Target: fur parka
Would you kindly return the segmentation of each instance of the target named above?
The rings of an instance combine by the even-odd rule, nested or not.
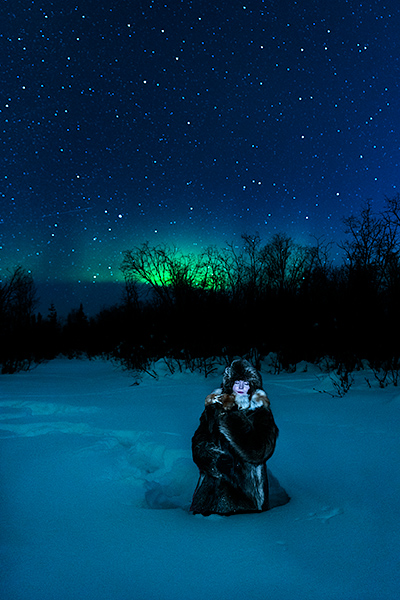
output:
[[[221,389],[216,390],[206,398],[205,407],[200,419],[200,424],[192,439],[192,449],[193,459],[200,471],[200,477],[192,499],[191,512],[206,515],[214,513],[227,515],[244,512],[257,512],[270,509],[269,498],[268,473],[266,463],[274,451],[278,432],[266,393],[261,388],[261,377],[247,361],[242,360],[233,362],[225,371]],[[239,380],[247,381],[251,387],[245,398],[240,398],[233,393],[233,384]]]

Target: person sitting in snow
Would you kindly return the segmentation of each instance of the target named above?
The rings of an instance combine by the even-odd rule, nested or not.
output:
[[[214,514],[230,515],[236,513],[264,511],[270,509],[268,478],[266,462],[273,454],[278,434],[278,430],[271,411],[268,397],[262,389],[262,380],[260,375],[248,361],[241,359],[232,362],[231,366],[226,368],[223,377],[222,387],[207,396],[199,425],[192,439],[192,449],[193,459],[200,472],[199,480],[194,493],[190,510],[195,514],[209,515]],[[283,489],[286,499],[278,504],[283,504],[289,500]]]

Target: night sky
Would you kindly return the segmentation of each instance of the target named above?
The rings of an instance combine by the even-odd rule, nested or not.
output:
[[[194,1],[66,0],[2,0],[0,12],[1,84],[1,137],[0,274],[19,264],[30,270],[46,301],[74,306],[82,300],[89,312],[101,302],[100,290],[121,279],[122,252],[144,242],[173,244],[186,252],[239,241],[242,233],[259,233],[265,242],[276,232],[286,232],[300,243],[312,243],[312,234],[336,242],[344,237],[343,217],[358,211],[366,200],[371,198],[377,211],[383,208],[385,196],[392,197],[400,191],[399,149],[400,9],[399,1],[304,0]]]

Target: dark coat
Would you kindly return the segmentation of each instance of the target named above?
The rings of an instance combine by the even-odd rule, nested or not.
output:
[[[223,390],[218,390],[207,397],[205,409],[200,419],[200,424],[192,439],[192,448],[193,458],[200,471],[200,477],[192,500],[191,512],[206,515],[214,513],[227,515],[244,512],[258,512],[270,509],[269,500],[268,478],[266,462],[274,452],[278,431],[265,392],[257,390],[250,397],[250,406],[246,408],[238,408],[234,395],[223,393]]]

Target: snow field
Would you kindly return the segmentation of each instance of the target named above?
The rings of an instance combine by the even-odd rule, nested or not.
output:
[[[392,600],[398,595],[400,558],[399,527],[399,393],[394,386],[381,390],[371,381],[371,388],[365,383],[365,372],[356,373],[353,386],[344,398],[333,398],[324,391],[332,392],[330,377],[312,365],[304,365],[293,374],[269,375],[265,364],[262,375],[280,433],[276,451],[268,466],[291,496],[289,504],[261,514],[228,517],[191,515],[187,509],[198,477],[191,459],[190,442],[208,393],[220,384],[221,374],[205,379],[198,374],[178,373],[171,376],[158,364],[159,380],[145,376],[138,386],[132,376],[105,361],[56,360],[28,372],[0,378],[1,512],[2,530],[1,551],[3,570],[2,597],[6,600],[146,600],[199,599],[308,600]]]

